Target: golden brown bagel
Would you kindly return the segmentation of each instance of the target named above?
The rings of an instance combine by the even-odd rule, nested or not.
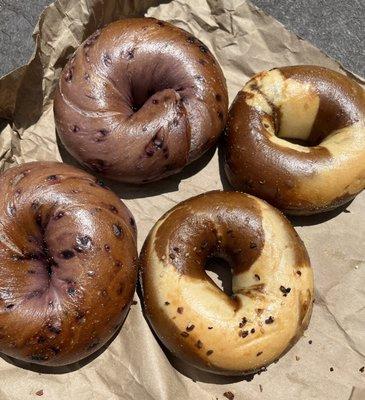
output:
[[[180,203],[160,219],[149,234],[141,254],[141,278],[143,293],[143,302],[146,314],[153,328],[161,340],[173,354],[201,369],[223,375],[236,375],[254,372],[276,360],[296,342],[308,325],[311,313],[313,294],[313,275],[306,249],[293,228],[281,213],[265,202],[249,195],[235,192],[209,192]],[[204,268],[208,259],[213,256],[227,260],[233,272],[231,297],[219,289],[206,273]]]
[[[78,361],[94,352],[109,340],[121,325],[127,314],[134,292],[137,273],[136,260],[136,231],[133,217],[117,196],[103,186],[92,176],[66,164],[46,162],[36,162],[21,165],[8,170],[0,176],[1,195],[0,200],[0,352],[20,360],[52,366],[64,365]]]
[[[364,91],[356,82],[341,74],[325,68],[314,66],[296,66],[279,68],[263,72],[253,77],[238,94],[230,110],[225,138],[225,169],[229,180],[234,188],[259,196],[287,213],[294,214],[309,214],[331,210],[353,199],[365,186],[365,98]]]
[[[156,180],[178,172],[187,164],[199,157],[216,142],[225,124],[228,107],[228,95],[225,81],[221,68],[206,46],[189,33],[170,24],[151,18],[140,18],[117,21],[96,32],[82,44],[65,67],[56,90],[54,107],[57,131],[65,147],[80,163],[109,178],[125,182],[140,183]]]

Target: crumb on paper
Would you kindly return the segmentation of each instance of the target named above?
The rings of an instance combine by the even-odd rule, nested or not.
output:
[[[263,392],[263,388],[261,384],[259,384],[260,393],[261,392]]]
[[[43,396],[44,392],[42,388],[41,390],[38,390],[35,394],[38,396]]]
[[[300,359],[300,357],[299,356],[295,356],[296,361],[299,361]]]
[[[234,398],[234,394],[232,392],[228,391],[223,394],[224,398],[225,397],[229,400],[233,400]]]

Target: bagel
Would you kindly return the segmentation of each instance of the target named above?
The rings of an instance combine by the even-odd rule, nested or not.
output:
[[[0,200],[0,353],[28,362],[50,366],[60,366],[77,362],[95,352],[113,336],[124,321],[134,294],[137,271],[136,229],[133,217],[123,203],[110,191],[91,175],[65,164],[49,162],[35,162],[21,165],[8,170],[0,176],[1,195]]]
[[[144,245],[140,259],[141,283],[143,295],[143,307],[152,327],[164,345],[176,356],[200,369],[223,375],[238,375],[252,373],[261,369],[276,360],[296,342],[309,323],[313,299],[313,275],[306,249],[293,228],[281,213],[265,202],[252,196],[235,192],[220,192],[216,191],[194,197],[179,204],[162,217],[152,229]],[[226,261],[232,271],[232,297],[222,291],[206,273],[205,265],[214,256]]]
[[[352,200],[365,186],[365,100],[364,89],[353,80],[337,72],[317,66],[294,66],[278,68],[260,73],[252,78],[238,94],[230,110],[224,142],[225,170],[229,181],[235,189],[247,192],[264,199],[288,214],[311,214],[331,210]]]
[[[225,125],[228,108],[228,95],[224,76],[218,63],[205,45],[189,33],[170,24],[151,18],[137,18],[117,21],[96,32],[85,41],[66,65],[61,75],[55,94],[54,109],[57,132],[65,147],[81,164],[106,177],[119,181],[139,184],[159,179],[177,173],[186,165],[199,157],[216,142]]]

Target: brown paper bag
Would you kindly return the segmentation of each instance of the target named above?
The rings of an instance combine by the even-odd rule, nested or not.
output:
[[[235,400],[269,399],[328,400],[356,400],[365,399],[364,373],[358,370],[365,364],[365,309],[364,305],[365,261],[365,196],[363,192],[347,207],[324,216],[292,219],[309,252],[315,274],[316,300],[311,323],[303,338],[287,354],[261,374],[246,378],[219,377],[198,371],[174,359],[161,348],[149,328],[142,314],[139,301],[134,305],[121,332],[108,348],[89,363],[53,371],[24,364],[16,366],[6,358],[0,358],[0,399],[31,399],[41,395],[46,399],[108,400],[117,399],[150,400],[225,399],[224,392],[233,392]],[[52,93],[61,70],[67,58],[86,37],[100,26],[123,17],[147,14],[173,23],[191,32],[208,45],[219,61],[226,75],[231,101],[249,76],[264,69],[293,64],[317,64],[347,73],[341,66],[308,43],[289,32],[277,21],[243,0],[177,0],[152,8],[163,2],[151,0],[58,0],[43,12],[34,34],[36,50],[29,64],[0,79],[0,118],[5,121],[0,126],[0,171],[15,164],[36,160],[61,160],[74,162],[57,143],[52,108]],[[176,176],[141,188],[111,183],[112,188],[125,200],[137,219],[140,247],[152,226],[161,215],[177,203],[196,194],[223,187],[224,177],[221,173],[216,150],[212,150],[201,159]],[[355,77],[361,83],[365,83],[361,78]]]

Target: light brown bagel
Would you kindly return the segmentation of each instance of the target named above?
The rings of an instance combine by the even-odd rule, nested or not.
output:
[[[331,210],[350,201],[365,187],[365,96],[364,91],[356,82],[341,74],[328,69],[316,66],[296,66],[279,68],[263,72],[253,77],[238,94],[230,110],[225,137],[225,168],[228,179],[234,188],[259,196],[287,213],[294,214],[310,214]]]
[[[313,275],[306,249],[293,228],[281,213],[265,202],[249,195],[235,192],[210,192],[182,202],[162,217],[156,224],[148,236],[141,254],[141,280],[143,292],[143,303],[146,314],[157,335],[172,353],[198,368],[219,374],[236,375],[254,372],[276,360],[296,342],[308,325],[312,309],[313,293]],[[229,296],[218,288],[205,271],[205,264],[210,257],[219,257],[227,260],[233,272],[232,285],[233,296]]]
[[[109,340],[121,325],[127,314],[133,296],[137,274],[136,257],[136,233],[134,219],[126,207],[115,195],[89,174],[65,164],[46,162],[36,162],[21,165],[8,170],[0,176],[1,195],[0,200],[0,353],[28,362],[53,366],[66,365],[80,360],[93,353]]]
[[[125,182],[142,183],[159,179],[178,172],[187,164],[199,157],[216,142],[224,127],[228,110],[228,95],[225,81],[221,68],[206,46],[189,33],[170,24],[151,18],[119,20],[96,32],[83,43],[65,67],[56,90],[54,107],[57,131],[65,147],[79,162],[106,177]]]

